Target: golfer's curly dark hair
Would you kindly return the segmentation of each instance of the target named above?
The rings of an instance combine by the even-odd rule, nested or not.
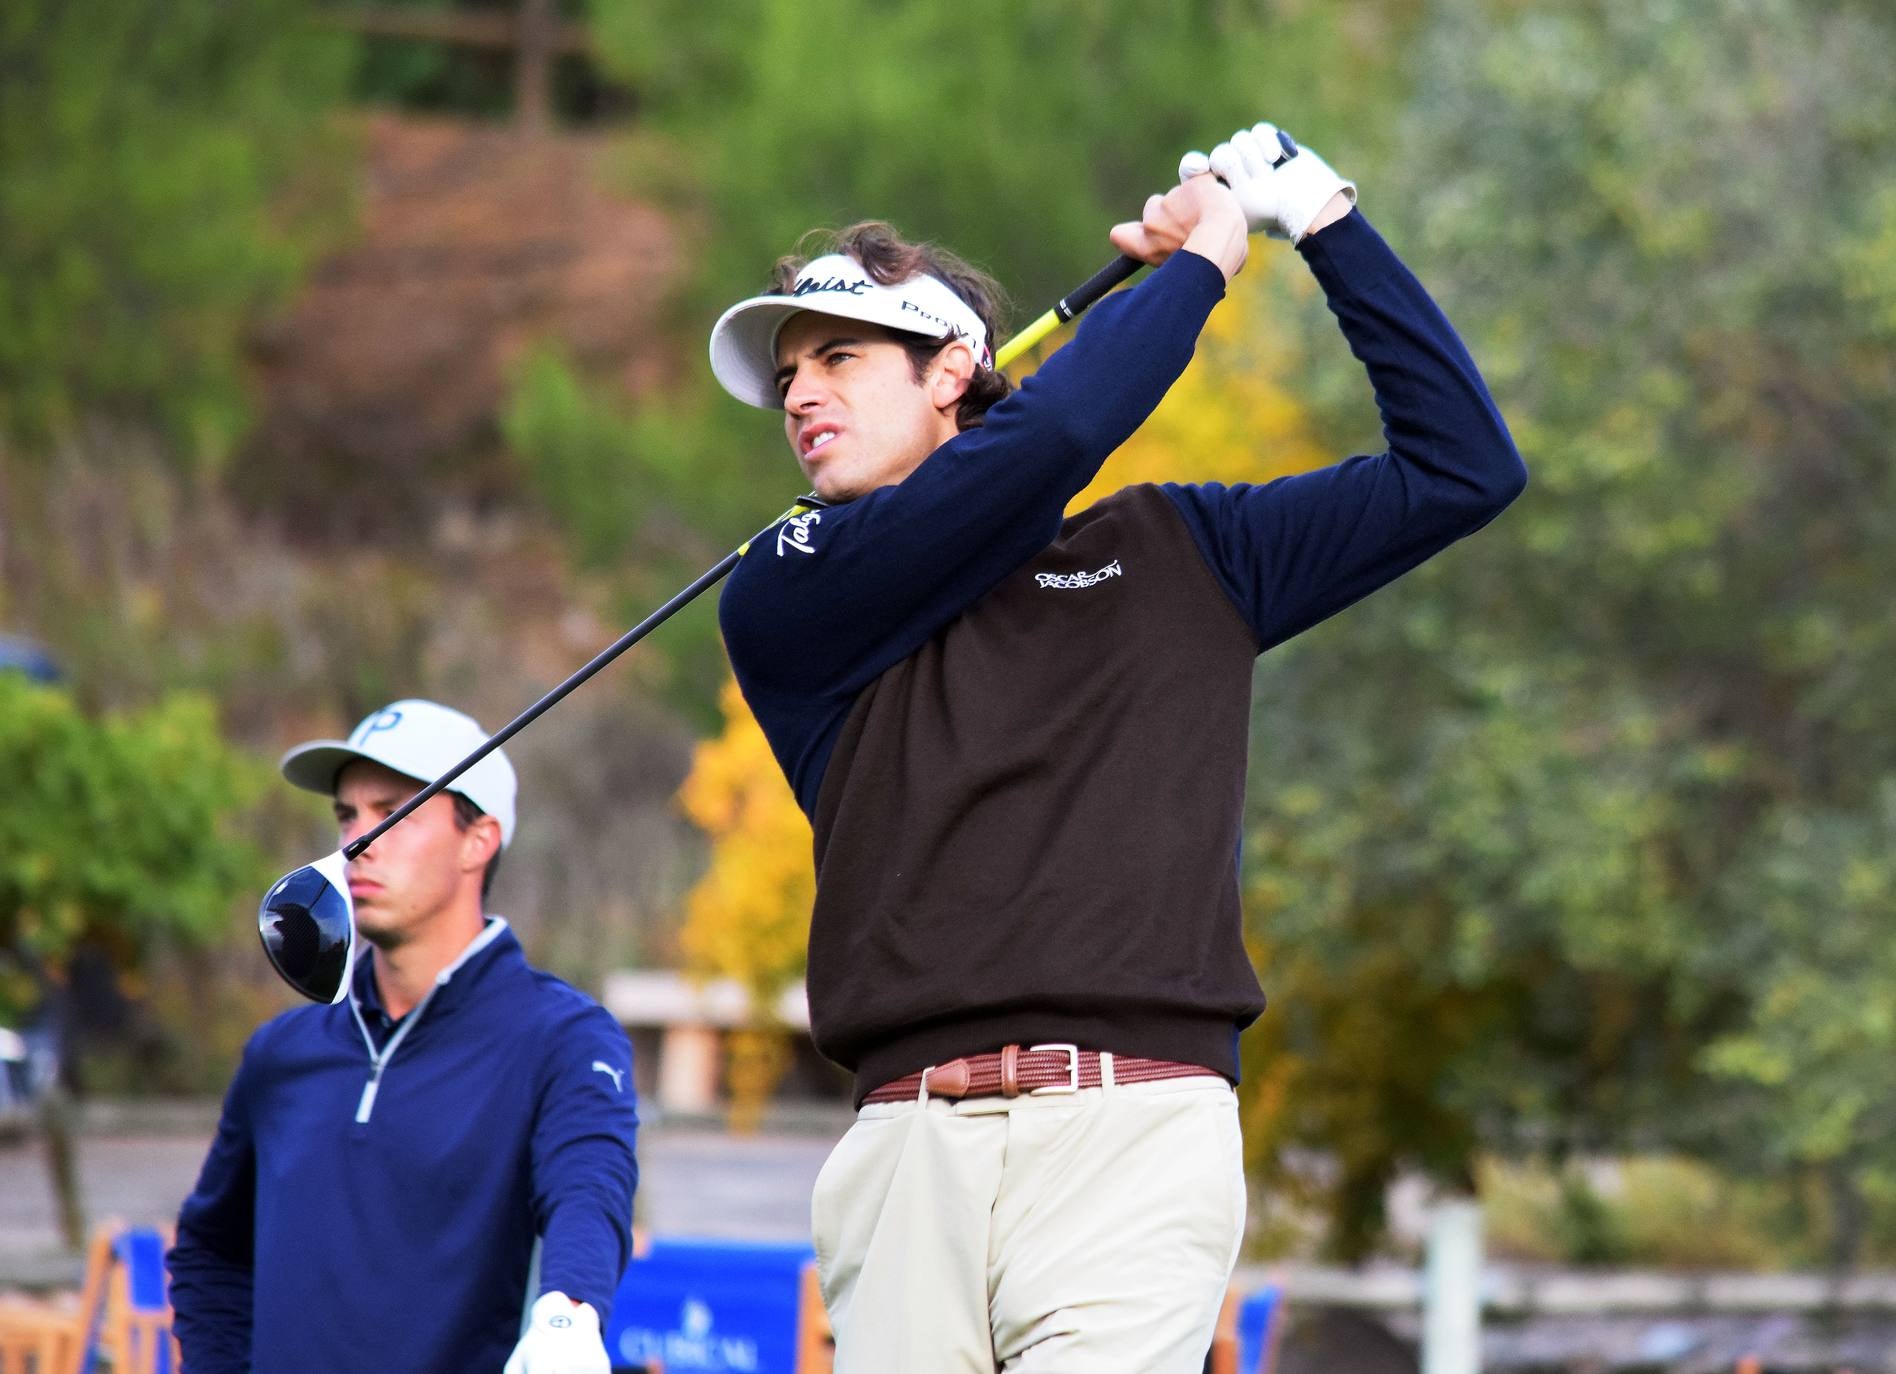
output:
[[[991,348],[996,347],[1008,304],[1000,285],[991,277],[948,250],[929,243],[910,243],[885,221],[864,221],[841,230],[815,229],[802,236],[796,253],[781,258],[772,270],[769,293],[790,294],[799,270],[816,257],[844,252],[856,260],[875,281],[892,286],[922,273],[939,279],[967,304],[986,327]],[[1003,372],[977,363],[977,368],[956,410],[957,427],[963,431],[982,425],[987,410],[1010,393],[1012,386]],[[915,379],[920,382],[944,341],[892,331],[907,351]]]

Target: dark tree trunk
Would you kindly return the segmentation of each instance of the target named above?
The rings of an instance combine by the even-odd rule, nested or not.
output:
[[[69,1250],[80,1251],[85,1248],[87,1227],[78,1175],[76,1107],[62,1080],[57,1079],[45,1089],[40,1105],[40,1122],[48,1169],[48,1180],[57,1204],[63,1239]]]
[[[29,965],[40,991],[56,1054],[51,1081],[44,1085],[39,1102],[39,1121],[48,1170],[48,1183],[56,1203],[64,1242],[71,1251],[84,1251],[87,1226],[78,1172],[77,1109],[67,1085],[76,1081],[67,987],[36,961]]]
[[[1851,1160],[1837,1160],[1826,1165],[1823,1172],[1825,1190],[1830,1202],[1831,1219],[1830,1264],[1837,1273],[1845,1273],[1855,1269],[1860,1259],[1866,1231],[1866,1209]]]

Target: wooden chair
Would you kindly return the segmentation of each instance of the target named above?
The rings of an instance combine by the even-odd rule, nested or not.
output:
[[[1283,1298],[1281,1289],[1273,1284],[1249,1291],[1228,1287],[1205,1364],[1206,1374],[1272,1374],[1275,1367],[1277,1345],[1283,1323]]]
[[[17,1299],[0,1304],[0,1374],[70,1374],[79,1366],[80,1328],[76,1312]]]
[[[97,1350],[108,1358],[114,1374],[175,1374],[183,1364],[174,1333],[163,1257],[169,1241],[168,1230],[136,1226],[121,1228],[111,1242],[111,1265]]]
[[[1205,1365],[1205,1374],[1239,1374],[1238,1317],[1243,1295],[1234,1285],[1228,1289],[1222,1304]]]
[[[126,1371],[130,1374],[175,1374],[182,1366],[181,1350],[172,1331],[171,1314],[167,1312],[128,1312],[112,1325],[104,1348],[110,1352],[110,1368],[113,1372]]]
[[[113,1260],[113,1246],[120,1227],[114,1221],[97,1226],[88,1247],[80,1293],[66,1295],[67,1301],[41,1302],[17,1299],[0,1302],[0,1374],[82,1374],[87,1347],[101,1320],[101,1306]]]
[[[815,1260],[810,1260],[802,1267],[798,1313],[798,1324],[795,1374],[833,1374],[835,1345],[832,1328],[822,1296]]]

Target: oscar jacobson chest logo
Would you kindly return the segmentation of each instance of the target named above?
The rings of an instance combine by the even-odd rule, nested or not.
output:
[[[1120,560],[1116,559],[1094,572],[1061,573],[1043,572],[1035,575],[1036,584],[1042,589],[1063,591],[1088,589],[1124,575]]]

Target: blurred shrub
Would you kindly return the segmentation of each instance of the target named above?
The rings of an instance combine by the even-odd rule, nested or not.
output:
[[[79,711],[65,690],[31,684],[16,674],[0,673],[0,874],[0,1021],[10,1020],[61,980],[66,959],[83,941],[110,953],[119,968],[131,968],[157,942],[205,943],[224,929],[234,894],[259,893],[269,878],[255,846],[235,829],[237,819],[260,794],[266,770],[224,742],[208,701],[177,694],[146,710],[90,718]]]
[[[1896,170],[1896,92],[1884,69],[1896,35],[1888,7],[1838,6],[1817,14],[1783,0],[1594,7],[1454,0],[1432,7],[1408,54],[1414,70],[1391,163],[1363,180],[1363,204],[1448,309],[1489,380],[1534,473],[1526,496],[1489,529],[1262,663],[1246,864],[1248,914],[1274,1008],[1247,1043],[1247,1126],[1261,1168],[1288,1148],[1333,1151],[1347,1163],[1328,1199],[1342,1253],[1364,1254],[1379,1229],[1386,1182],[1411,1169],[1464,1189],[1476,1148],[1687,1152],[1739,1177],[1823,1175],[1825,1258],[1845,1264],[1865,1253],[1864,1191],[1887,1177],[1896,1007],[1889,957],[1896,624],[1887,607],[1896,572],[1896,473],[1887,436],[1896,419],[1896,359],[1877,302],[1889,287],[1887,186]],[[1572,1190],[1559,1214],[1575,1251],[1604,1254],[1641,1242]],[[1361,380],[1305,392],[1318,417],[1364,416]]]
[[[532,492],[566,539],[569,556],[582,572],[603,575],[613,589],[614,612],[629,627],[649,615],[753,532],[765,519],[753,513],[762,499],[781,511],[802,489],[798,472],[786,452],[774,483],[753,482],[751,461],[763,445],[743,439],[718,447],[722,423],[696,402],[646,404],[583,377],[562,350],[546,345],[528,354],[516,373],[501,421],[507,445]],[[662,699],[701,730],[717,729],[716,684],[726,668],[714,610],[717,593],[713,589],[667,623],[661,633],[633,650]]]
[[[1537,1162],[1485,1162],[1480,1170],[1487,1247],[1498,1258],[1531,1262],[1671,1268],[1775,1271],[1820,1266],[1827,1261],[1835,1219],[1819,1181],[1806,1171],[1767,1178],[1739,1176],[1704,1162],[1678,1156],[1638,1155],[1619,1161],[1574,1162],[1561,1169]],[[1896,1198],[1874,1198],[1869,1221],[1873,1238],[1862,1258],[1870,1264],[1888,1263],[1896,1254],[1889,1242],[1896,1234]]]
[[[625,553],[626,534],[642,523],[647,497],[643,484],[632,476],[633,454],[643,451],[645,434],[637,416],[601,389],[588,386],[557,349],[545,346],[529,354],[519,369],[501,423],[509,447],[521,458],[533,490],[566,531],[575,560],[584,567],[609,567]]]
[[[1415,7],[1389,4],[1280,5],[1251,0],[1142,0],[1106,7],[1070,0],[1026,6],[987,0],[947,7],[918,0],[740,0],[711,10],[690,0],[655,0],[601,8],[597,21],[603,53],[641,92],[647,117],[673,140],[708,209],[703,266],[711,300],[733,299],[761,286],[771,263],[811,226],[889,217],[911,234],[941,240],[991,269],[1036,313],[1112,254],[1105,235],[1110,223],[1135,216],[1148,193],[1173,183],[1179,156],[1264,117],[1274,118],[1346,161],[1373,140],[1392,93],[1372,80]],[[1331,83],[1351,88],[1344,103]]]
[[[332,232],[346,204],[326,172],[336,145],[321,121],[345,88],[349,45],[310,29],[311,0],[11,0],[0,11],[0,320],[0,430],[40,441],[98,412],[158,422],[188,459],[213,462],[228,450],[245,423],[240,351],[244,326],[290,287],[315,242]]]
[[[609,569],[654,552],[653,543],[677,548],[696,544],[678,537],[679,526],[708,533],[712,545],[734,543],[750,530],[738,528],[759,496],[742,477],[748,464],[731,461],[733,454],[704,449],[703,415],[688,407],[634,403],[608,387],[587,381],[558,347],[544,346],[528,354],[517,370],[502,419],[503,433],[536,495],[570,538],[573,557],[583,569]],[[782,465],[779,506],[788,506],[800,479],[786,451]]]

